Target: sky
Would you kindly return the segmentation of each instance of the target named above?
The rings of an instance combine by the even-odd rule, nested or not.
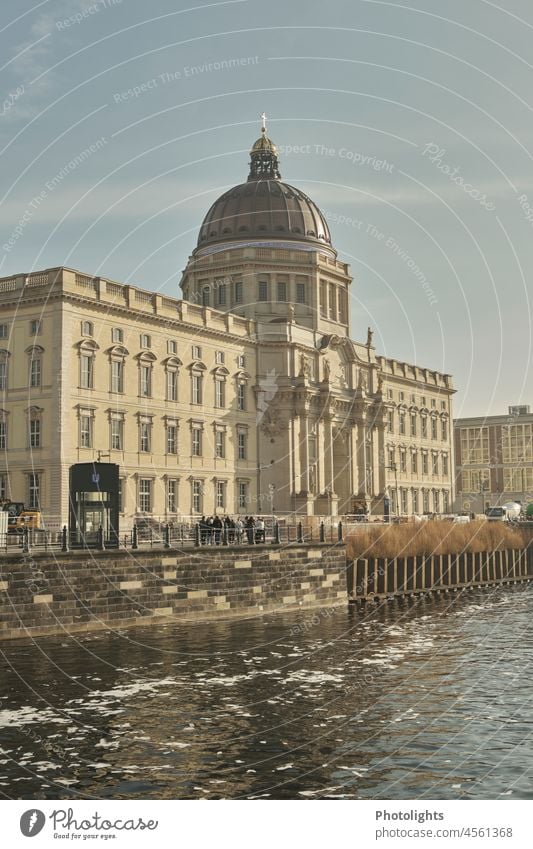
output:
[[[172,0],[19,0],[1,6],[0,203],[0,276],[61,265],[179,297],[179,281],[208,207],[224,190],[247,179],[250,147],[260,132],[260,112],[268,114],[268,133],[280,149],[281,177],[309,194],[327,217],[339,258],[351,264],[351,336],[364,341],[370,324],[378,353],[453,374],[455,417],[505,413],[509,404],[533,404],[531,310],[533,257],[533,7],[530,0],[469,0],[386,2],[382,0],[331,0],[327,3],[238,0],[197,4]]]

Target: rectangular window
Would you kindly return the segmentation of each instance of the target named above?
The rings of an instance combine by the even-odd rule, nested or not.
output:
[[[218,429],[215,433],[215,454],[217,458],[223,459],[225,456],[225,432]]]
[[[167,353],[170,354],[177,354],[177,344],[176,340],[167,340]]]
[[[192,404],[202,404],[202,375],[192,373]]]
[[[340,322],[347,324],[347,293],[345,290],[339,289],[338,294],[338,304],[339,318]]]
[[[28,503],[29,509],[36,510],[40,510],[40,497],[41,485],[40,474],[36,473],[30,473],[28,476]]]
[[[124,363],[120,360],[113,360],[111,363],[111,391],[115,393],[123,393],[124,389]]]
[[[423,416],[421,420],[421,434],[423,438],[427,438],[428,433],[427,422],[427,417]]]
[[[167,388],[167,401],[177,401],[178,397],[178,373],[172,369],[167,372],[167,378],[166,382]]]
[[[121,419],[111,419],[111,450],[122,450],[123,434],[123,423]]]
[[[80,387],[86,389],[93,389],[93,357],[90,355],[82,355],[80,358]]]
[[[9,325],[7,324],[0,324],[0,339],[7,339],[9,335]]]
[[[419,508],[418,491],[419,490],[413,489],[412,492],[412,505],[413,513],[418,513]]]
[[[31,320],[30,323],[30,335],[34,336],[37,335],[41,334],[42,328],[42,324],[41,320]]]
[[[215,407],[219,408],[223,408],[225,405],[225,384],[224,380],[216,379],[215,382]]]
[[[445,476],[449,475],[448,474],[448,455],[443,453],[442,458],[442,474]]]
[[[246,366],[246,360],[245,355],[241,354],[238,357],[237,361],[239,369],[240,368],[245,368]]]
[[[407,489],[402,488],[401,491],[401,511],[405,516],[408,512],[408,493]]]
[[[329,318],[335,322],[337,318],[336,299],[336,288],[334,284],[329,284]]]
[[[405,414],[404,412],[400,412],[399,417],[399,432],[401,435],[405,435],[406,430],[405,421]]]
[[[234,293],[235,297],[234,299],[236,304],[243,304],[243,285],[242,281],[237,281],[234,285]]]
[[[418,467],[417,458],[418,460],[418,455],[416,451],[412,451],[411,456],[411,472],[415,474],[417,473]]]
[[[85,448],[92,448],[92,419],[90,415],[82,414],[84,415],[80,415],[80,447]]]
[[[400,468],[401,472],[406,473],[407,471],[406,452],[404,449],[400,449]]]
[[[224,352],[219,350],[215,352],[215,360],[216,364],[224,364],[225,360],[225,354]]]
[[[112,342],[115,343],[123,343],[124,339],[123,329],[119,328],[113,328],[112,331]]]
[[[151,425],[146,422],[140,422],[140,452],[151,452]]]
[[[205,306],[210,306],[210,290],[209,286],[204,286],[202,290],[202,306],[207,307]]]
[[[237,409],[240,411],[245,411],[246,407],[246,385],[243,383],[239,383],[237,386]]]
[[[247,460],[247,434],[244,432],[238,432],[238,460]]]
[[[219,284],[217,290],[217,301],[219,306],[226,306],[226,284]]]
[[[462,464],[489,463],[489,438],[488,427],[474,427],[472,428],[461,428],[460,433],[461,450]],[[506,446],[504,440],[503,447],[503,462],[508,462],[506,455]]]
[[[140,395],[143,397],[151,397],[151,366],[140,366]]]
[[[248,484],[245,482],[239,482],[238,487],[238,505],[241,510],[247,507],[248,497]]]
[[[152,506],[152,479],[141,479],[139,481],[139,512],[151,512]]]
[[[41,386],[41,360],[38,358],[35,359],[33,357],[30,361],[30,388],[37,388]]]
[[[438,490],[434,490],[433,493],[433,511],[436,513],[440,513],[440,493]]]
[[[444,419],[445,420],[441,420],[441,437],[442,441],[446,441],[448,437],[447,421]]]
[[[435,476],[439,474],[438,454],[433,454],[432,457],[432,474]]]
[[[424,489],[422,490],[423,512],[425,513],[429,513],[429,491],[428,489]]]
[[[410,432],[411,436],[416,436],[417,432],[417,420],[416,413],[412,412],[410,416]]]
[[[202,356],[202,354],[201,347],[197,345],[193,345],[192,348],[192,358],[196,360],[200,360]]]
[[[192,481],[192,511],[195,513],[202,513],[202,482],[198,480]]]
[[[394,412],[393,410],[389,410],[387,415],[388,425],[388,432],[393,433],[394,429]]]
[[[168,425],[166,429],[166,448],[167,454],[177,454],[177,429],[176,425]]]
[[[299,304],[306,304],[306,285],[303,283],[296,283],[296,302]]]
[[[6,474],[0,474],[0,499],[4,500],[9,498],[8,475]]]
[[[172,513],[177,513],[177,481],[172,479],[167,481],[167,512]]]
[[[0,450],[7,450],[7,422],[4,420],[0,420]]]
[[[277,302],[286,302],[287,298],[287,285],[285,281],[277,281]]]
[[[268,301],[268,281],[259,281],[258,286],[258,301],[263,302]]]
[[[449,511],[449,494],[447,490],[444,490],[442,494],[443,500],[443,508],[442,508],[444,513],[448,513]]]
[[[462,470],[462,491],[475,494],[483,492],[490,491],[490,469],[480,469],[478,470]],[[505,478],[506,472],[511,470],[504,470],[504,490],[505,488]]]
[[[216,507],[223,509],[225,508],[226,496],[226,483],[223,481],[216,481]]]
[[[192,456],[200,457],[202,454],[202,432],[200,428],[193,428],[191,432],[191,450]]]
[[[151,347],[151,336],[146,334],[141,334],[140,337],[140,347],[146,349],[150,349]]]
[[[320,315],[323,317],[327,317],[327,288],[325,283],[321,281],[320,286]]]
[[[437,420],[436,418],[432,418],[431,423],[431,436],[433,440],[437,440]]]
[[[41,446],[41,423],[40,419],[30,419],[29,424],[29,446],[32,448],[37,448]]]
[[[428,456],[427,452],[422,452],[422,474],[427,475],[428,473]]]

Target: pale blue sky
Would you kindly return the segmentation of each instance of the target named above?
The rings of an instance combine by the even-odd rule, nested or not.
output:
[[[1,191],[0,275],[62,264],[174,295],[205,211],[220,192],[246,179],[249,148],[259,132],[259,112],[267,111],[269,134],[285,152],[281,157],[282,178],[306,191],[328,215],[335,247],[352,268],[352,336],[363,340],[371,323],[379,352],[453,373],[456,387],[455,415],[478,415],[505,411],[508,404],[533,403],[531,380],[531,278],[532,274],[533,206],[533,8],[528,0],[448,2],[417,0],[418,5],[372,0],[332,0],[328,3],[246,0],[192,5],[164,0],[46,0],[35,4],[22,0],[1,6],[2,105],[0,109]],[[96,150],[75,168],[68,162],[99,140]],[[238,67],[209,68],[210,63],[244,60]],[[12,236],[24,216],[20,234]]]

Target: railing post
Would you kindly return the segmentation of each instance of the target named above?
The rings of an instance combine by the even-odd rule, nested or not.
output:
[[[320,522],[320,536],[319,538],[321,543],[325,543],[325,529],[324,522]]]
[[[194,546],[196,547],[200,547],[200,528],[199,523],[196,523],[194,527]]]
[[[298,521],[297,528],[297,542],[299,543],[303,543],[303,530],[302,523]]]
[[[170,528],[168,522],[165,527],[164,536],[164,547],[166,548],[170,548]]]
[[[29,534],[29,529],[26,527],[24,527],[22,537],[22,549],[23,553],[30,553]]]
[[[101,524],[98,529],[97,536],[97,541],[98,547],[101,551],[105,549],[104,538],[103,529]]]
[[[222,545],[227,547],[228,543],[228,529],[226,524],[224,521],[223,525],[222,534]]]
[[[342,521],[339,521],[338,526],[338,540],[339,542],[343,542],[343,530]]]
[[[67,527],[68,526],[64,525],[62,531],[61,551],[66,552],[68,552],[68,536]]]
[[[133,527],[132,538],[132,549],[138,549],[138,531],[137,526],[135,523]]]

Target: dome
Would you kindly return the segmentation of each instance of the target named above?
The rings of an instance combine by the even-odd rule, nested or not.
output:
[[[261,136],[253,145],[251,151],[250,173],[247,181],[228,190],[216,200],[207,213],[200,229],[196,250],[219,243],[228,242],[273,240],[303,242],[331,248],[331,238],[326,220],[318,207],[304,192],[282,181],[278,166],[278,154],[276,146],[267,136],[264,125]]]

